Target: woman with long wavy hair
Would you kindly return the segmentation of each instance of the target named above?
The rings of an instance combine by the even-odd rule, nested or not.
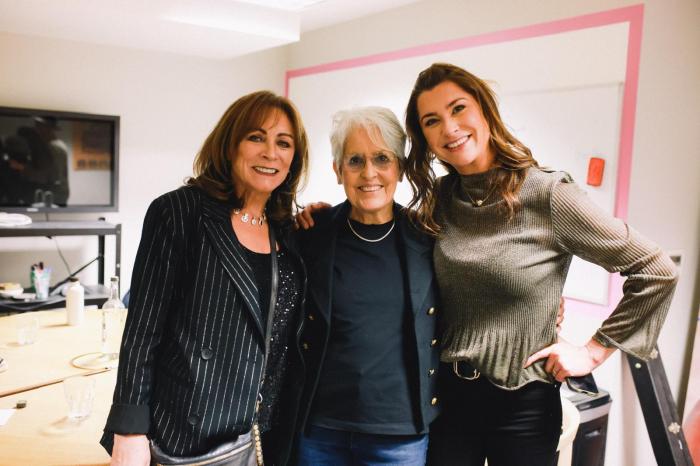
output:
[[[561,425],[561,407],[558,389],[564,378],[588,374],[618,348],[643,359],[650,356],[669,307],[677,279],[675,267],[666,254],[619,219],[614,218],[595,205],[566,173],[541,169],[527,147],[508,131],[500,116],[494,92],[483,80],[456,66],[437,62],[419,74],[406,110],[406,127],[411,145],[406,171],[415,193],[410,206],[417,208],[419,225],[436,236],[434,261],[441,299],[440,329],[442,350],[438,389],[442,414],[431,427],[428,463],[435,465],[483,465],[486,458],[491,466],[554,464]],[[583,347],[557,341],[556,312],[573,254],[627,277],[623,297],[615,310]],[[449,174],[438,179],[430,166],[436,157]]]

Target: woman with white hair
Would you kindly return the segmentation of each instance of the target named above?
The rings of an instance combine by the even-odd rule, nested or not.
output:
[[[416,229],[408,217],[410,212],[394,202],[394,191],[403,174],[406,135],[391,110],[379,107],[364,107],[335,114],[331,137],[334,171],[347,196],[346,202],[314,213],[314,228],[299,232],[300,250],[308,271],[306,321],[302,344],[306,366],[306,382],[300,408],[299,465],[375,465],[380,464],[425,465],[428,426],[438,413],[435,383],[438,364],[438,343],[435,337],[436,293],[432,261],[433,242],[430,237]]]

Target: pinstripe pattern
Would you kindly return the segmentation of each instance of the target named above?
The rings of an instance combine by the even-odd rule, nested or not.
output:
[[[251,428],[264,353],[263,318],[258,301],[258,293],[251,268],[244,259],[244,252],[236,241],[231,227],[228,207],[207,197],[197,189],[185,187],[166,194],[153,201],[147,212],[131,284],[131,301],[122,345],[119,370],[112,408],[105,431],[124,433],[148,433],[168,454],[184,456],[200,453]]]
[[[435,267],[444,308],[443,361],[468,360],[498,386],[514,389],[534,380],[550,381],[550,376],[544,369],[544,360],[523,369],[524,362],[532,354],[556,341],[556,315],[562,290],[573,254],[613,272],[619,272],[628,277],[623,287],[624,297],[594,337],[605,346],[614,346],[642,358],[648,357],[653,348],[670,305],[677,278],[674,264],[657,246],[599,208],[563,173],[550,173],[534,168],[529,170],[519,194],[523,206],[510,221],[503,217],[497,197],[479,207],[474,207],[463,191],[468,188],[486,190],[488,173],[461,177],[450,176],[443,178],[440,196],[445,228],[435,247]]]

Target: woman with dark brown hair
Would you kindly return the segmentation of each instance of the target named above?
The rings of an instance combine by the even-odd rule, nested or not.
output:
[[[441,297],[440,327],[442,352],[439,385],[441,415],[431,427],[428,463],[436,465],[483,465],[486,458],[491,466],[554,464],[561,423],[561,407],[558,389],[564,378],[589,374],[617,348],[641,358],[650,357],[671,301],[677,277],[673,263],[657,246],[592,203],[567,174],[541,169],[528,148],[508,131],[500,117],[494,93],[484,81],[457,66],[436,63],[419,74],[406,111],[406,126],[411,145],[406,171],[415,193],[410,205],[417,208],[420,225],[435,235],[434,264]],[[627,277],[621,302],[586,344],[580,347],[558,340],[555,320],[564,283],[573,254]],[[430,164],[436,157],[449,174],[437,180]]]
[[[231,457],[240,446],[253,464],[260,452],[251,448],[251,437],[258,437],[254,425],[260,430],[266,465],[286,464],[291,442],[302,375],[298,345],[305,281],[304,267],[289,238],[298,183],[305,177],[308,163],[307,141],[302,122],[290,101],[263,90],[240,98],[229,107],[204,143],[195,161],[195,174],[183,187],[158,197],[148,209],[133,272],[129,310],[121,350],[115,395],[101,443],[112,453],[112,464],[148,465],[150,461],[168,464],[191,464]]]

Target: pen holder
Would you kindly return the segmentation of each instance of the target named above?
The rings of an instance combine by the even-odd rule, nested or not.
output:
[[[43,300],[47,299],[49,294],[50,278],[50,271],[47,269],[40,271],[33,271],[31,277],[37,300]]]

